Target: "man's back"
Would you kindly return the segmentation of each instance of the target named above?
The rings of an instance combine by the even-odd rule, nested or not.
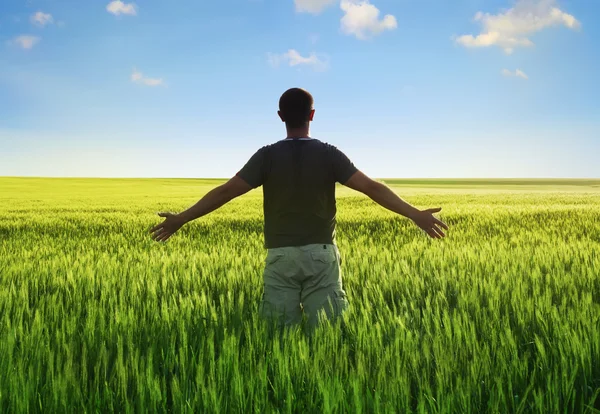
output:
[[[265,225],[265,244],[268,249],[289,246],[302,246],[310,244],[333,244],[335,237],[336,211],[335,190],[336,182],[344,183],[358,170],[343,153],[333,146],[315,139],[305,138],[289,138],[259,149],[237,175],[255,188],[263,184]]]

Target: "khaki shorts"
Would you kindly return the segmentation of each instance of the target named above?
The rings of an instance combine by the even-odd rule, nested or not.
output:
[[[292,325],[301,323],[303,319],[303,312],[306,317],[309,328],[314,328],[324,316],[330,320],[338,316],[349,307],[346,293],[343,288],[340,268],[341,258],[337,246],[333,244],[312,244],[307,246],[274,248],[268,250],[263,278],[264,282],[264,289],[260,309],[261,317],[267,319],[272,318],[276,319],[279,325]]]

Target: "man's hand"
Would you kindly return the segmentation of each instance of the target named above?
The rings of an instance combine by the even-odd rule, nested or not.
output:
[[[229,201],[246,193],[253,188],[241,178],[237,176],[235,176],[224,184],[217,187],[208,192],[205,196],[194,205],[186,210],[178,214],[166,213],[159,213],[159,216],[165,218],[164,222],[152,228],[149,233],[154,233],[152,237],[155,241],[165,241],[176,232],[185,224],[206,215],[219,208]]]
[[[443,232],[442,228],[448,230],[448,226],[440,220],[433,216],[434,213],[439,213],[441,210],[441,208],[434,208],[413,213],[410,217],[415,223],[419,227],[427,233],[430,237],[435,238],[441,238],[445,237],[445,233]]]
[[[153,233],[152,239],[158,242],[163,242],[167,240],[184,225],[187,221],[180,216],[176,214],[162,212],[157,215],[166,219],[162,223],[157,225],[150,230],[150,233]]]
[[[421,211],[407,203],[399,197],[387,186],[371,179],[360,171],[357,171],[344,185],[363,193],[379,204],[387,209],[403,216],[411,219],[432,238],[443,238],[445,235],[441,228],[448,230],[448,226],[432,215],[441,211],[441,208],[431,209]]]

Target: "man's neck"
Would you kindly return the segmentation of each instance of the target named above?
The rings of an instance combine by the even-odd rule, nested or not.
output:
[[[306,127],[304,128],[288,129],[287,132],[287,139],[300,138],[310,138],[310,128]]]

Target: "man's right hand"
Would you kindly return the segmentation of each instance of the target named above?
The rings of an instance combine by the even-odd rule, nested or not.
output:
[[[427,233],[430,237],[435,238],[442,238],[446,236],[442,229],[448,230],[449,229],[447,225],[432,214],[441,212],[441,208],[435,208],[420,211],[418,210],[409,217],[420,228]]]
[[[387,186],[371,179],[360,171],[358,171],[343,185],[345,185],[368,196],[380,205],[387,209],[403,216],[411,219],[432,238],[444,238],[445,234],[442,229],[448,230],[448,226],[440,220],[432,215],[441,211],[441,208],[430,209],[421,211],[412,206],[404,201],[399,197]]]

